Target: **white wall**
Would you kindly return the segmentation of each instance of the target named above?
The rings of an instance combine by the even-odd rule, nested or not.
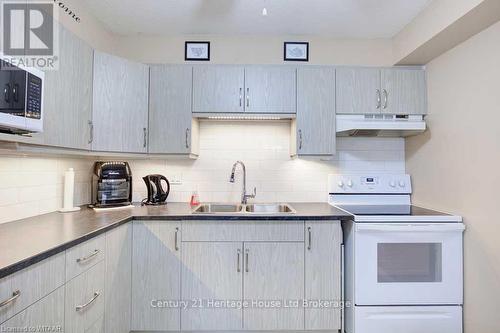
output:
[[[128,56],[135,60],[147,63],[184,63],[184,41],[189,40],[211,41],[211,63],[226,64],[283,64],[283,42],[288,41],[308,41],[310,45],[309,55],[310,57],[309,64],[363,65],[392,65],[392,45],[390,39],[366,40],[362,39],[356,40],[352,39],[344,40],[313,36],[254,36],[250,35],[226,36],[211,35],[193,36],[188,35],[184,36],[162,37],[147,37],[143,36],[129,37],[117,37],[118,47],[117,52]]]
[[[498,333],[500,329],[500,317],[497,312],[500,307],[500,219],[498,213],[499,203],[500,173],[500,22],[493,26],[432,61],[427,66],[429,108],[428,123],[430,130],[424,135],[408,139],[406,148],[407,171],[413,175],[414,191],[413,202],[427,206],[463,215],[467,228],[465,235],[465,333]]]

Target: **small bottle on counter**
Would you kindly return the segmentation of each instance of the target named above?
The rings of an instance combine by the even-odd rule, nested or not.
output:
[[[198,206],[200,204],[198,192],[197,191],[193,191],[191,196],[190,203],[191,206]]]

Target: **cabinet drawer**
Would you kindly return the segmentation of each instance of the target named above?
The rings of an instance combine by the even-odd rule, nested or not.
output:
[[[182,221],[182,241],[295,241],[302,242],[304,239],[304,221],[267,221],[263,220],[255,221],[245,221],[223,220],[212,221],[200,220]]]
[[[104,316],[104,307],[105,303],[104,288],[104,283],[105,263],[102,261],[70,281],[66,285],[65,310],[65,333],[79,332],[77,333],[90,332],[95,326],[97,321]]]
[[[71,248],[66,251],[66,282],[84,272],[97,263],[103,260],[105,255],[105,235],[103,234]]]
[[[0,308],[0,323],[5,321],[64,284],[64,271],[65,267],[64,260],[64,253],[60,253],[20,271],[6,277],[0,280],[0,302],[11,299],[11,301]]]
[[[0,327],[0,332],[34,332],[37,327],[46,327],[47,331],[62,332],[64,325],[64,287],[61,287],[56,290],[39,301],[27,308],[4,323]]]

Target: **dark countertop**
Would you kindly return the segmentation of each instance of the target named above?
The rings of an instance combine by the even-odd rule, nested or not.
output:
[[[274,214],[270,215],[232,214],[192,214],[190,205],[186,203],[169,203],[163,206],[138,206],[117,210],[97,212],[91,209],[82,207],[81,211],[69,213],[60,213],[56,212],[16,221],[0,224],[0,278],[4,277],[49,257],[132,220],[257,220],[343,220],[352,216],[326,203],[289,203],[296,210],[296,214]]]

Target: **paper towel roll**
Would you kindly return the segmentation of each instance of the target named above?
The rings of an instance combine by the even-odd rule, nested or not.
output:
[[[69,168],[65,173],[64,178],[64,185],[63,204],[63,208],[59,211],[64,212],[68,212],[75,211],[81,209],[78,207],[74,207],[74,181],[75,173],[73,168]]]

